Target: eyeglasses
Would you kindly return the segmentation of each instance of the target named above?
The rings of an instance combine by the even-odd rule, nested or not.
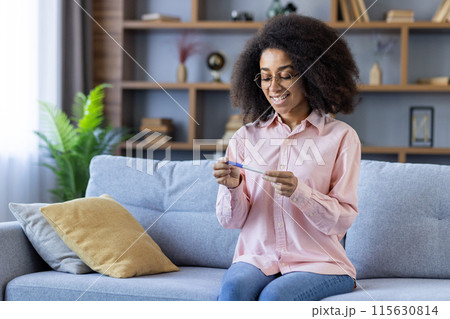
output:
[[[268,89],[272,84],[272,81],[274,77],[275,79],[276,83],[280,86],[287,89],[288,88],[292,85],[293,81],[294,78],[299,75],[299,73],[292,75],[291,73],[284,71],[280,71],[275,74],[275,77],[272,76],[268,74],[263,73],[259,73],[255,76],[254,81],[258,87],[264,90],[264,89]]]

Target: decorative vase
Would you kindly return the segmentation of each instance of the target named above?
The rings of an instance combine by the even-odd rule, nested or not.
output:
[[[382,72],[380,67],[378,63],[376,62],[375,62],[370,71],[370,75],[369,84],[372,85],[381,85],[382,83]]]
[[[177,81],[180,82],[186,82],[187,76],[187,71],[186,67],[184,63],[180,63],[178,66],[177,71]]]
[[[280,4],[280,0],[273,0],[267,12],[267,18],[269,18],[269,19],[284,12],[284,9],[281,3]]]

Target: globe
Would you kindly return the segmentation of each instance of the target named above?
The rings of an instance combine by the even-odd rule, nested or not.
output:
[[[225,59],[224,55],[219,52],[211,52],[213,53],[209,54],[206,61],[209,68],[213,77],[213,82],[221,82],[220,76],[220,72],[219,72],[223,67],[225,63]]]
[[[222,69],[225,63],[225,58],[221,53],[217,52],[213,52],[207,56],[207,64],[210,69],[216,71],[218,71]]]

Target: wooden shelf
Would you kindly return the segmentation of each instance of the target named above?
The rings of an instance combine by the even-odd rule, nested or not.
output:
[[[370,85],[364,84],[359,86],[360,90],[363,92],[422,92],[420,93],[429,92],[450,92],[450,85],[446,86],[418,84],[410,84],[402,85],[398,84],[384,85]]]
[[[124,29],[129,30],[172,29],[196,29],[219,30],[225,29],[228,30],[241,30],[245,29],[256,30],[260,28],[265,22],[244,22],[222,21],[210,21],[188,22],[153,22],[137,20],[124,20],[123,25]]]
[[[122,89],[135,90],[155,90],[163,88],[165,89],[182,90],[194,89],[201,90],[229,90],[231,86],[227,83],[207,82],[191,82],[183,83],[169,82],[159,83],[143,81],[122,81]]]
[[[127,30],[165,29],[205,29],[209,30],[220,29],[235,29],[240,30],[245,29],[258,30],[265,22],[244,22],[222,21],[209,21],[187,22],[156,22],[137,20],[125,20],[123,23],[123,28]],[[450,23],[438,23],[427,21],[421,21],[405,23],[389,23],[382,21],[375,21],[373,22],[358,22],[352,25],[351,29],[398,29],[402,28],[419,29],[450,29]],[[338,22],[328,23],[331,27],[338,29],[348,29],[352,24],[350,23]]]
[[[122,89],[133,90],[155,90],[163,88],[165,89],[182,90],[194,89],[201,90],[230,90],[230,83],[198,82],[181,83],[169,82],[159,83],[143,81],[122,81]],[[370,85],[365,84],[358,86],[362,92],[435,92],[450,92],[450,86],[427,85],[413,84],[402,85],[398,84],[384,85]]]
[[[407,155],[450,155],[450,148],[435,148],[413,147],[388,147],[366,146],[362,146],[362,154],[393,154],[398,156],[398,162],[405,163],[407,160]]]
[[[173,150],[193,150],[192,143],[182,142],[169,142],[164,144],[157,149],[162,150],[163,150],[168,147],[169,147]],[[121,142],[118,146],[119,153],[124,152],[126,151],[127,147],[125,142]],[[151,145],[148,145],[150,146],[144,148],[144,150],[150,149]],[[136,151],[136,149],[133,145],[132,149]]]
[[[450,148],[444,148],[402,147],[392,147],[370,146],[362,146],[362,154],[396,155],[397,155],[398,161],[399,162],[403,163],[407,162],[407,155],[450,155]],[[172,150],[193,151],[193,144],[185,142],[169,142],[159,148],[162,150],[169,146],[170,146]],[[215,145],[202,145],[200,151],[217,151],[217,146]],[[119,149],[124,152],[126,149],[126,144],[122,142],[119,146]],[[225,151],[226,145],[223,148]]]
[[[403,28],[416,29],[450,29],[450,23],[438,23],[427,21],[422,21],[402,23],[389,23],[382,21],[375,21],[373,22],[358,22],[352,25],[351,29],[399,29]],[[348,28],[353,24],[349,23],[339,22],[329,23],[330,26],[337,29],[346,29]]]

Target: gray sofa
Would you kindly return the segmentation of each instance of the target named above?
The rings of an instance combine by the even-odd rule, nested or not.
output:
[[[149,161],[150,169],[146,170],[145,161],[111,156],[98,156],[91,162],[91,176],[86,196],[98,196],[105,193],[110,195],[127,208],[146,229],[155,222],[148,232],[169,258],[179,267],[181,271],[124,279],[117,279],[95,273],[76,275],[51,270],[35,251],[17,222],[0,223],[0,299],[7,300],[216,300],[222,276],[230,264],[239,231],[222,229],[215,216],[215,202],[218,187],[211,174],[212,162],[204,160],[194,166],[191,161],[181,162],[168,162],[165,166],[157,167],[158,163]],[[351,293],[330,297],[325,300],[450,300],[450,195],[447,188],[450,178],[450,166],[418,164],[404,164],[370,161],[362,161],[359,189],[359,215],[345,237],[345,246],[349,257],[357,269],[358,287]],[[153,170],[153,175],[146,173]]]

